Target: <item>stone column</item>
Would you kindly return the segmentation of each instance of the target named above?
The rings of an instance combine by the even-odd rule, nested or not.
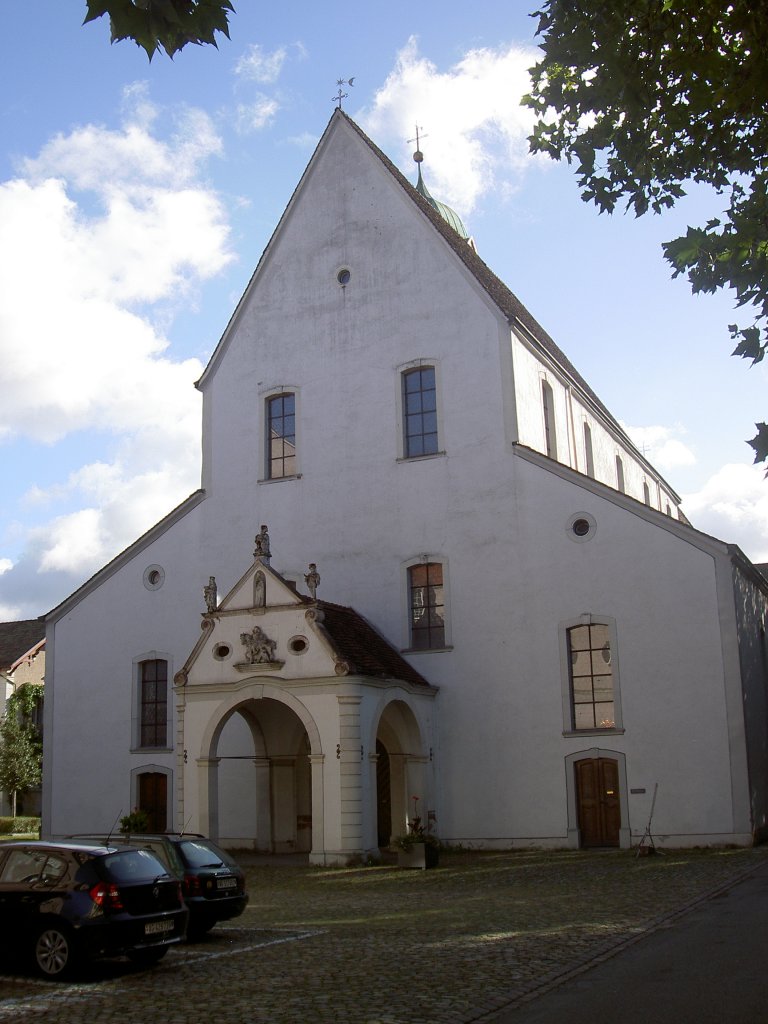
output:
[[[267,757],[255,757],[253,761],[254,767],[254,794],[256,827],[254,841],[254,848],[263,852],[271,852],[273,847],[271,807],[270,784],[270,763]]]
[[[363,807],[362,752],[360,717],[361,696],[355,695],[339,695],[339,719],[340,801],[340,852],[349,857],[362,855],[364,847],[363,836]]]
[[[199,801],[197,831],[209,836],[214,839],[218,838],[219,823],[218,818],[218,767],[220,762],[220,758],[200,758],[196,761],[198,769],[198,783]]]

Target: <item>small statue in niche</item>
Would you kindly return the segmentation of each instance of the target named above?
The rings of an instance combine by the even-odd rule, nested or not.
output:
[[[316,599],[316,591],[321,579],[317,569],[316,563],[309,563],[309,569],[308,573],[304,575],[305,582],[310,593],[313,599]]]
[[[217,584],[214,576],[210,576],[208,584],[204,588],[204,596],[208,614],[217,611]]]
[[[266,559],[271,557],[269,534],[266,525],[262,525],[260,531],[255,538],[255,544],[254,557],[260,557]]]
[[[256,608],[264,608],[266,603],[266,576],[260,569],[254,576],[254,597],[253,606]]]
[[[265,664],[273,662],[276,642],[268,638],[259,626],[254,626],[252,630],[241,634],[240,639],[246,649],[245,659],[248,664]]]

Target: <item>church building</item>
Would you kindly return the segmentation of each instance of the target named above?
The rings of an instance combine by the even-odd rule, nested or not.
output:
[[[752,844],[768,835],[768,581],[739,549],[698,531],[686,520],[674,489],[645,458],[555,342],[482,260],[457,215],[430,195],[419,167],[415,188],[340,108],[333,115],[198,384],[203,397],[202,487],[47,615],[43,835],[105,832],[134,807],[147,811],[154,829],[204,832],[232,848],[305,852],[315,865],[377,855],[417,816],[442,842],[470,847],[629,847],[640,842],[651,820],[655,845]]]

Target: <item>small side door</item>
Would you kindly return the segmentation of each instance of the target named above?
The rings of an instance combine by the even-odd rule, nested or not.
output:
[[[618,847],[620,843],[621,812],[619,794],[618,762],[609,758],[590,758],[575,762],[576,785],[581,846],[586,848],[601,847]]]

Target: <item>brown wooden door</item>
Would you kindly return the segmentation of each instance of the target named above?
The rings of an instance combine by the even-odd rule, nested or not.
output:
[[[146,812],[149,818],[148,831],[153,832],[164,832],[167,828],[167,777],[161,773],[142,773],[139,777],[139,809]]]
[[[577,761],[575,767],[579,824],[582,847],[619,847],[621,817],[618,782],[618,763],[613,759],[596,758]]]

